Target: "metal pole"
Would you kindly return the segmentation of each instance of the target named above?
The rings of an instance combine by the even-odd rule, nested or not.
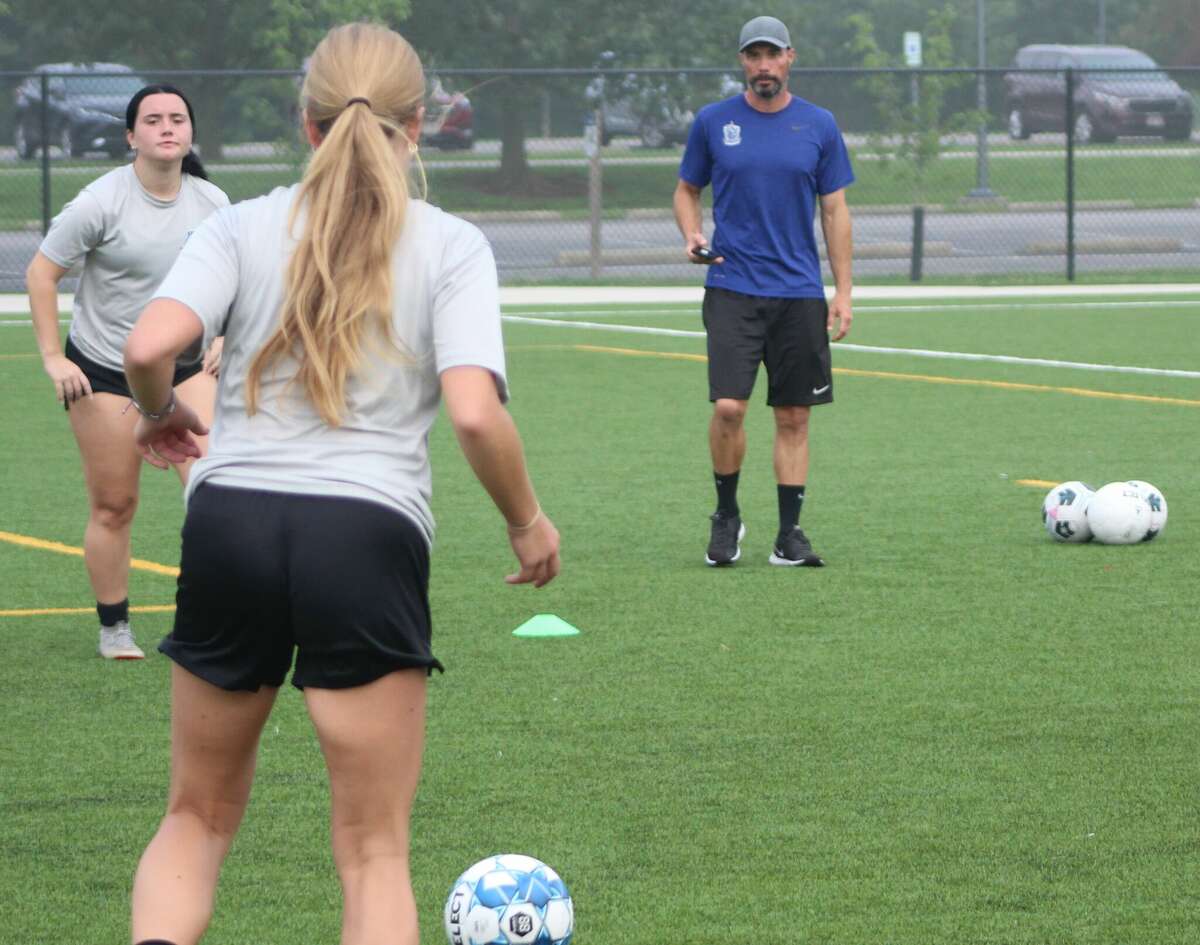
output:
[[[914,206],[912,212],[912,236],[910,266],[910,281],[917,282],[922,279],[925,210],[924,206]]]
[[[590,275],[593,280],[599,279],[602,267],[601,217],[602,213],[602,176],[601,151],[603,139],[603,109],[598,104],[594,113],[594,126],[595,140],[592,144],[589,160],[589,202],[590,234],[589,247]]]
[[[49,147],[49,76],[46,72],[41,74],[40,81],[41,109],[40,116],[42,208],[42,231],[44,235],[48,231],[51,220],[51,209]]]
[[[1074,96],[1076,80],[1074,70],[1068,66],[1065,77],[1066,93],[1065,113],[1066,127],[1066,250],[1067,262],[1066,277],[1068,281],[1075,281],[1075,223],[1074,202],[1075,194],[1074,171],[1074,139],[1075,109]]]
[[[1105,0],[1099,0],[1098,33],[1098,43],[1102,45],[1106,44],[1106,5]]]
[[[976,0],[978,60],[977,91],[977,108],[980,114],[980,122],[977,132],[977,175],[976,186],[967,196],[974,198],[992,198],[996,196],[989,186],[988,151],[987,102],[986,55],[986,21],[984,0]]]

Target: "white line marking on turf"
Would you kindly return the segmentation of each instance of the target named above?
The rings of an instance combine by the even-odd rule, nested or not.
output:
[[[32,319],[26,319],[24,320],[0,320],[0,327],[5,327],[32,326]],[[61,319],[57,320],[59,324],[70,324],[71,319]]]
[[[1062,308],[1125,308],[1192,307],[1200,311],[1200,300],[1179,300],[1093,301],[1062,301],[1036,300],[1025,303],[1012,302],[1004,303],[965,303],[878,305],[869,303],[855,303],[854,310],[856,314],[868,312],[921,312],[951,310],[999,309],[1010,310],[1024,305],[1035,306],[1039,311]],[[553,316],[625,317],[634,315],[656,317],[687,315],[699,316],[700,310],[697,305],[684,308],[670,308],[665,306],[647,310],[593,309],[584,310],[526,311],[512,313],[526,317]]]
[[[1067,368],[1103,372],[1200,379],[1200,371],[1191,371],[1133,366],[1100,364],[999,355],[861,345],[838,342],[835,349],[863,353],[894,354],[925,358]],[[541,318],[532,318],[514,315],[503,315],[502,320],[507,322],[625,333],[676,337],[705,338],[704,331],[670,329],[647,326],[635,326]]]

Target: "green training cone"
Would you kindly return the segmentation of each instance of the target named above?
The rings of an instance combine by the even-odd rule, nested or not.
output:
[[[537,614],[524,623],[513,631],[513,636],[524,637],[553,637],[578,635],[580,631],[554,614]]]

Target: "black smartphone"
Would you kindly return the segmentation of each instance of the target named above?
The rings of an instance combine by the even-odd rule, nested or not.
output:
[[[717,259],[719,255],[709,248],[704,246],[694,248],[691,252],[692,256],[706,262],[711,262]]]

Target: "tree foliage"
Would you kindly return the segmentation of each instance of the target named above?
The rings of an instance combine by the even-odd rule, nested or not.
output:
[[[15,52],[10,52],[9,68],[28,68],[45,61],[122,62],[148,74],[163,70],[299,69],[305,57],[329,28],[343,22],[366,19],[397,27],[410,13],[410,0],[260,0],[250,3],[222,0],[164,5],[160,0],[114,0],[108,3],[82,6],[75,0],[6,0],[14,21],[23,24]],[[188,84],[198,112],[198,136],[207,154],[219,153],[222,137],[221,117],[230,86],[227,80],[211,78]]]
[[[948,131],[962,129],[978,123],[979,117],[973,110],[950,113],[947,108],[947,96],[954,90],[972,82],[969,75],[927,73],[919,76],[915,71],[908,83],[895,73],[871,74],[857,81],[858,86],[876,105],[878,126],[867,138],[874,157],[885,164],[890,171],[911,184],[914,203],[923,203],[926,173],[937,162],[942,146],[942,137]],[[955,55],[952,35],[959,14],[951,4],[930,12],[922,27],[922,65],[930,70],[960,67],[965,64]],[[855,63],[869,69],[893,69],[903,65],[898,55],[885,52],[876,41],[873,23],[860,13],[847,17],[853,33],[845,51]]]

